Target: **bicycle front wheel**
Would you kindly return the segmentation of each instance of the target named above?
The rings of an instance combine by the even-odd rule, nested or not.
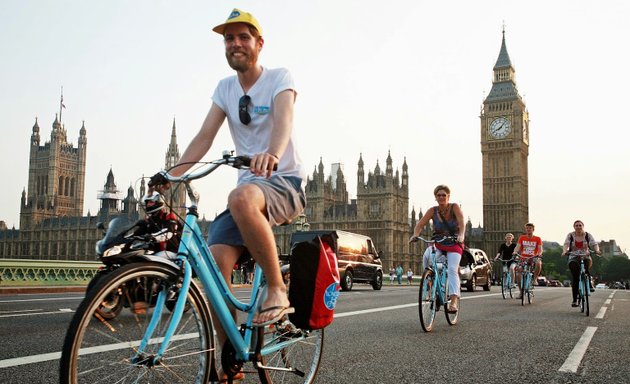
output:
[[[521,301],[521,305],[524,306],[525,298],[525,297],[527,293],[527,288],[526,288],[528,285],[527,277],[527,273],[523,273],[521,276],[521,281],[520,285],[521,291],[520,289],[521,295],[520,296]]]
[[[508,295],[509,284],[508,279],[509,274],[504,272],[502,276],[501,287],[502,295],[503,299],[506,299]]]
[[[530,272],[528,275],[527,282],[527,300],[529,304],[531,304],[533,300],[533,289],[532,291],[533,283],[533,276]]]
[[[425,332],[429,332],[432,330],[435,318],[435,315],[438,305],[433,289],[435,275],[432,270],[424,270],[420,284],[418,303],[420,321],[422,328]]]
[[[281,323],[259,328],[258,333],[258,347],[257,352],[260,356],[260,366],[257,367],[261,383],[313,383],[317,374],[323,351],[324,329],[310,331],[298,329],[288,321]],[[273,352],[265,353],[265,348]],[[278,346],[279,350],[273,351]]]
[[[158,294],[165,291],[168,300],[175,300],[178,296],[178,271],[173,267],[156,263],[143,262],[130,264],[114,271],[93,287],[80,304],[67,330],[60,362],[60,383],[121,383],[125,382],[142,383],[205,383],[209,381],[210,368],[214,351],[214,339],[209,309],[199,289],[193,281],[190,286],[185,311],[163,357],[155,363],[153,357],[161,344],[172,315],[164,304],[159,318],[152,319]],[[104,318],[99,313],[104,300],[108,300],[114,295],[118,295],[128,308],[111,319]],[[138,347],[151,320],[155,322],[155,330],[142,355],[138,356]]]
[[[586,316],[589,316],[589,293],[590,287],[588,281],[588,277],[586,274],[582,274],[581,277],[580,282],[581,286],[580,289],[582,293],[582,298],[580,308],[581,306],[581,312],[584,312]]]

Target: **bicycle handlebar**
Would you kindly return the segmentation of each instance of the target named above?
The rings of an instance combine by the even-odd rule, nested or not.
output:
[[[200,167],[190,172],[180,176],[173,176],[167,171],[161,171],[160,174],[162,174],[167,181],[172,182],[181,182],[186,183],[206,176],[222,165],[228,165],[238,169],[247,169],[250,165],[251,158],[244,156],[232,156],[232,152],[225,150],[221,159],[219,159],[205,163],[199,163]]]
[[[413,243],[419,240],[421,240],[426,243],[441,243],[448,240],[455,241],[457,241],[457,236],[445,236],[440,239],[426,239],[420,236],[414,236],[412,239]]]
[[[159,174],[163,177],[165,181],[172,183],[184,183],[188,196],[191,202],[191,207],[197,207],[200,195],[192,186],[190,182],[206,176],[214,171],[222,165],[227,165],[239,169],[249,169],[251,161],[251,158],[243,155],[239,156],[233,156],[233,151],[225,150],[223,152],[222,158],[210,162],[198,163],[200,166],[196,169],[180,176],[174,176],[169,173],[169,171],[176,167],[173,167],[168,170],[160,171]],[[275,164],[273,170],[277,170],[277,164]]]

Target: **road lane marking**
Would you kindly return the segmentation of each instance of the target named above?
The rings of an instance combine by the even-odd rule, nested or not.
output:
[[[69,300],[81,300],[85,297],[83,296],[71,296],[67,297],[63,297],[45,298],[20,299],[12,300],[0,300],[0,303],[7,303],[26,302],[47,301]]]
[[[55,352],[53,353],[49,353],[36,355],[26,356],[24,357],[0,360],[0,369],[5,368],[23,365],[34,363],[38,363],[48,361],[61,359],[61,352]]]
[[[566,372],[577,373],[578,368],[580,363],[597,328],[598,327],[587,327],[585,331],[559,370],[561,372]]]
[[[61,352],[52,352],[43,354],[0,360],[0,369],[5,368],[18,366],[55,360],[59,360],[61,357]],[[84,355],[105,352],[114,350],[132,348],[140,345],[141,340],[137,340],[135,341],[117,343],[88,348],[81,349],[80,355]],[[199,333],[187,333],[189,334],[175,335],[172,338],[173,341],[178,340],[182,340],[193,339],[199,337]],[[150,344],[161,343],[163,338],[154,338],[149,341]]]
[[[358,315],[393,310],[412,307],[419,305],[416,301],[414,303],[398,305],[394,306],[382,307],[368,309],[334,314],[334,318],[339,318]],[[497,293],[495,294],[490,294],[471,296],[464,297],[460,297],[460,300],[464,300],[473,299],[491,296],[497,296],[502,294]]]
[[[32,312],[41,311],[44,309],[27,309],[23,310],[7,311],[0,311],[0,317],[4,314],[12,314],[17,313]]]
[[[604,305],[609,305],[611,303],[611,299],[606,299],[604,303]]]
[[[9,318],[13,317],[30,316],[42,315],[51,314],[64,314],[73,311],[65,309],[59,309],[61,310],[44,312],[30,313],[21,313],[5,315],[0,315],[0,318]]]
[[[601,319],[605,317],[604,316],[606,312],[607,308],[606,306],[602,306],[599,311],[595,318],[597,319]]]

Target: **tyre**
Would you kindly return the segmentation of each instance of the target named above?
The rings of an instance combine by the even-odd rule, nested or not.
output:
[[[490,273],[488,273],[487,278],[486,284],[483,286],[483,290],[485,291],[489,291],[491,290],[491,286],[492,278]]]
[[[341,287],[343,291],[349,291],[352,289],[353,285],[353,275],[351,271],[347,269],[346,269],[342,278],[341,283]]]
[[[524,273],[521,277],[521,305],[525,305],[525,297],[527,294],[527,290],[524,288],[529,284],[527,281],[527,273]]]
[[[261,356],[261,366],[258,366],[258,372],[261,383],[313,383],[317,374],[321,359],[323,349],[324,329],[309,331],[298,329],[288,321],[279,325],[273,325],[259,328],[257,338],[257,354]],[[266,355],[260,354],[266,349],[274,350],[278,344],[287,342],[295,339],[294,343],[288,344],[283,348]],[[265,370],[262,366],[270,368]]]
[[[476,284],[476,276],[477,275],[473,274],[467,285],[467,289],[469,292],[473,292],[475,290]]]
[[[434,289],[434,273],[430,270],[425,270],[421,279],[418,300],[418,305],[420,321],[422,328],[425,332],[429,332],[432,330],[435,318],[435,314],[437,309],[438,304],[436,301],[436,297]]]
[[[588,285],[588,281],[586,280],[584,275],[580,275],[580,312],[585,313],[587,317],[589,315],[588,310],[588,291],[589,287]]]
[[[372,286],[374,290],[381,290],[383,282],[383,278],[382,271],[377,271],[372,282]]]
[[[501,287],[502,295],[503,299],[506,299],[509,293],[508,292],[510,284],[509,277],[509,273],[504,273],[502,277],[501,283]]]
[[[527,281],[528,282],[527,287],[527,298],[528,304],[531,304],[533,300],[533,290],[532,292],[533,284],[533,277],[530,272],[530,274],[528,274]]]
[[[158,349],[172,315],[170,311],[161,308],[161,318],[151,319],[157,308],[152,308],[149,301],[161,291],[170,296],[178,294],[178,282],[179,272],[172,266],[143,262],[130,264],[114,271],[93,287],[80,304],[67,330],[60,362],[60,383],[132,382],[139,383],[207,383],[213,359],[214,347],[213,332],[209,309],[200,290],[193,281],[188,292],[187,303],[190,308],[182,317],[161,360],[155,363],[151,357]],[[104,319],[97,313],[104,300],[120,289],[127,293],[130,307],[111,320]],[[142,356],[138,356],[136,352],[149,324],[154,319],[155,328]],[[135,284],[141,294],[134,297],[123,287]]]

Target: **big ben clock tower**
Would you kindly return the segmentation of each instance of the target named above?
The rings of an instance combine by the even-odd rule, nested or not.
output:
[[[495,254],[504,238],[505,233],[512,232],[516,238],[522,233],[524,225],[528,222],[528,160],[529,138],[529,120],[527,108],[518,91],[515,80],[515,71],[507,51],[505,39],[505,30],[503,30],[502,44],[498,58],[494,66],[492,88],[484,101],[480,119],[481,149],[482,155],[484,248],[488,254]]]

